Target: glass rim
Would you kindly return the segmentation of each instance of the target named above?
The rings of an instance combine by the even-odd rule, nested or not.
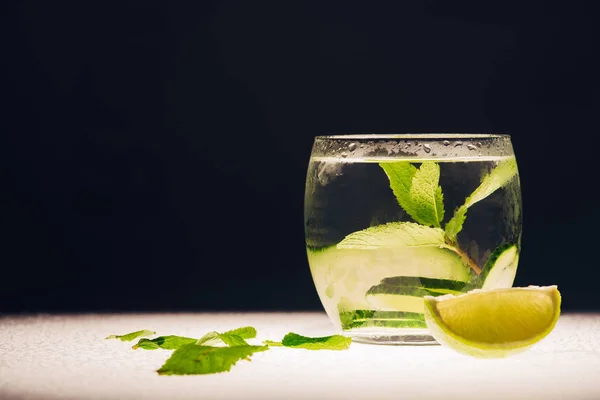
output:
[[[345,134],[328,134],[315,136],[315,140],[380,140],[425,139],[434,140],[457,139],[461,139],[465,140],[472,139],[511,139],[511,135],[506,133],[349,133]]]

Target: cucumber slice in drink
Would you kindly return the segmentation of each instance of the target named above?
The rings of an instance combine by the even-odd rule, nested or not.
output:
[[[358,249],[338,248],[332,246],[321,250],[307,250],[308,259],[311,272],[315,285],[326,311],[330,315],[338,315],[338,306],[348,311],[374,308],[366,298],[366,293],[374,286],[380,284],[383,279],[400,275],[430,278],[438,278],[466,282],[470,280],[469,267],[465,265],[460,256],[450,250],[434,246],[418,247],[384,247],[376,249]],[[417,298],[418,306],[409,308],[423,312],[423,306],[422,299]]]
[[[340,319],[344,330],[356,328],[369,328],[376,327],[399,328],[425,328],[426,324],[423,313],[418,313],[391,311],[365,310],[355,310],[340,313]]]
[[[395,311],[393,310],[415,313],[424,313],[424,304],[423,297],[406,295],[384,294],[376,294],[374,295],[367,295],[367,300],[370,306],[378,310],[387,311]]]
[[[479,285],[482,289],[487,290],[503,288],[509,288],[513,285],[519,260],[519,250],[517,244],[509,243],[500,246],[491,254],[482,271],[479,277]]]
[[[372,287],[367,293],[367,300],[375,309],[390,311],[396,310],[417,313],[424,313],[424,308],[423,296],[438,296],[448,294],[459,294],[474,288],[472,284],[461,281],[420,277],[412,277],[400,276],[400,277],[384,278],[380,284]]]
[[[409,276],[398,276],[396,277],[389,277],[382,280],[379,285],[372,287],[368,293],[408,294],[409,295],[422,295],[413,293],[419,290],[444,293],[464,292],[475,288],[472,283],[459,280],[444,279]]]

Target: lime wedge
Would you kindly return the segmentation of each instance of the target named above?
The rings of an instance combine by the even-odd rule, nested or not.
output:
[[[425,296],[425,320],[432,336],[441,344],[461,353],[480,358],[496,358],[505,357],[526,350],[549,334],[557,323],[560,313],[561,296],[556,285],[552,286],[539,286],[517,287],[487,290],[477,289],[458,295],[451,294],[437,297]]]

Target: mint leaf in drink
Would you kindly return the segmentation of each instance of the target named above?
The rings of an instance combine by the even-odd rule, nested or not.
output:
[[[413,178],[410,194],[414,212],[413,218],[423,224],[429,226],[440,227],[440,223],[444,217],[443,195],[441,186],[439,186],[440,168],[438,164],[430,161],[422,162],[420,167]]]
[[[160,375],[184,375],[211,374],[229,371],[238,361],[243,359],[249,361],[249,357],[254,353],[268,350],[269,346],[249,346],[219,347],[205,346],[194,344],[187,344],[175,350],[171,356],[157,372]]]
[[[312,350],[343,350],[348,349],[351,343],[351,338],[341,335],[336,335],[321,337],[307,337],[291,332],[286,334],[281,342],[277,342],[267,341],[269,346],[281,346],[293,348],[300,348]]]
[[[488,174],[484,177],[481,183],[470,196],[467,197],[464,204],[456,209],[454,216],[448,222],[445,227],[446,234],[451,241],[455,241],[457,235],[462,229],[466,217],[467,209],[476,203],[484,199],[493,193],[498,189],[506,185],[517,173],[517,166],[515,158],[510,158],[499,162],[497,166]]]
[[[412,217],[414,213],[413,209],[413,205],[410,193],[412,185],[413,178],[416,174],[417,168],[409,162],[403,161],[402,162],[384,163],[379,163],[380,167],[384,170],[390,182],[390,186],[400,206]]]
[[[342,249],[375,249],[385,247],[419,247],[430,246],[439,247],[445,244],[445,240],[444,231],[439,228],[434,228],[411,222],[392,222],[390,223],[373,226],[360,231],[354,232],[346,236],[341,242],[337,244],[337,248]]]
[[[427,247],[431,248],[434,252],[450,250],[455,253],[460,257],[462,265],[478,273],[480,269],[456,243],[449,242],[444,232],[441,228],[435,228],[410,222],[393,222],[389,223],[373,226],[360,231],[354,232],[346,236],[342,241],[337,244],[337,249],[351,249],[374,250],[382,248],[393,248],[397,249],[402,247],[411,248],[419,248],[423,250]],[[448,259],[445,257],[439,260]],[[443,256],[440,252],[439,257]]]
[[[139,348],[147,350],[152,350],[162,348],[162,349],[173,350],[178,348],[184,345],[196,342],[197,339],[180,336],[171,335],[167,336],[161,336],[153,339],[149,339],[143,338],[139,340],[137,344],[132,347],[134,350]]]
[[[465,206],[469,207],[478,202],[484,199],[501,187],[505,186],[517,173],[517,165],[515,157],[498,162],[500,163],[487,175],[483,179],[479,187],[469,196],[465,202]]]
[[[428,226],[440,227],[440,223],[444,217],[443,193],[439,183],[440,170],[438,164],[434,162],[428,161],[423,162],[418,170],[412,163],[404,162],[384,163],[379,164],[384,170],[390,181],[390,186],[400,206],[418,223]]]
[[[448,238],[452,241],[456,241],[456,236],[462,229],[464,222],[466,219],[467,207],[464,205],[462,205],[456,209],[453,216],[447,223],[445,226],[445,231]]]
[[[229,346],[244,346],[249,344],[243,339],[248,339],[255,338],[257,333],[255,328],[247,326],[228,331],[223,333],[219,333],[215,331],[210,332],[206,334],[195,343],[198,345],[210,346],[223,343]]]
[[[119,339],[122,341],[131,341],[137,338],[145,336],[151,336],[155,334],[156,334],[156,332],[148,330],[139,330],[141,331],[137,331],[122,335],[110,335],[104,339]]]

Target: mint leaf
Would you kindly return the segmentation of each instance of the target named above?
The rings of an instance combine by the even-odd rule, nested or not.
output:
[[[257,333],[256,329],[255,328],[250,326],[246,326],[225,332],[224,335],[236,335],[244,339],[251,339],[256,337]]]
[[[444,217],[443,193],[439,183],[440,169],[437,163],[429,161],[424,161],[418,169],[408,162],[382,163],[379,164],[384,170],[390,181],[390,186],[399,204],[415,221],[427,226],[431,226],[440,227],[440,223]]]
[[[467,197],[464,204],[456,209],[454,215],[446,225],[445,230],[446,234],[451,240],[455,240],[457,235],[462,229],[466,217],[467,209],[476,203],[484,199],[509,182],[517,173],[517,166],[515,158],[510,158],[499,162],[497,166],[488,174],[483,178],[481,183],[470,196]]]
[[[464,222],[466,219],[467,208],[464,204],[456,209],[453,216],[447,223],[445,227],[445,232],[447,236],[451,241],[455,241],[457,235],[462,229]]]
[[[417,168],[409,162],[403,161],[402,162],[386,163],[379,163],[380,167],[384,170],[390,182],[390,186],[400,206],[412,217],[414,213],[413,209],[413,205],[410,194],[413,178],[416,174]]]
[[[390,223],[373,226],[360,231],[354,232],[346,236],[342,241],[337,244],[337,248],[356,249],[375,249],[383,247],[397,247],[401,246],[414,247],[435,246],[439,247],[445,243],[444,231],[439,228],[434,228],[410,222],[392,222]]]
[[[203,337],[196,341],[196,345],[212,346],[225,343],[228,346],[247,346],[248,344],[241,336],[233,334],[227,333],[219,333],[214,331],[206,334]]]
[[[277,342],[267,341],[270,346],[280,346],[295,348],[300,348],[312,350],[343,350],[348,349],[351,343],[351,338],[340,335],[336,335],[321,337],[307,337],[291,332],[284,336],[282,342]]]
[[[464,206],[469,207],[487,197],[510,181],[517,173],[517,166],[515,157],[501,161],[489,174],[485,176],[480,185],[467,199]]]
[[[207,374],[217,373],[229,371],[239,360],[244,359],[249,360],[249,356],[255,353],[268,350],[269,346],[251,346],[219,347],[203,346],[195,344],[187,344],[175,350],[171,356],[157,372],[161,375],[184,375]]]
[[[105,338],[106,339],[119,339],[122,341],[131,341],[137,338],[144,336],[151,336],[155,334],[156,334],[156,332],[148,330],[139,330],[141,331],[137,331],[130,333],[122,335],[111,335]]]
[[[231,347],[236,346],[248,346],[249,344],[241,337],[237,335],[227,334],[221,334],[220,336],[222,341],[227,345]]]
[[[149,339],[143,338],[139,340],[137,344],[132,347],[134,350],[139,348],[147,350],[152,350],[160,348],[165,349],[171,350],[176,349],[184,345],[196,342],[196,339],[192,338],[171,335],[169,336],[161,336],[154,339]]]
[[[248,326],[228,331],[223,333],[219,333],[215,331],[210,332],[206,334],[195,343],[198,345],[210,346],[222,343],[224,343],[229,346],[244,346],[249,344],[243,339],[248,339],[255,338],[257,333],[255,328]]]
[[[439,185],[440,169],[438,164],[434,162],[428,161],[423,162],[413,178],[410,195],[413,206],[414,215],[411,215],[416,221],[428,226],[440,227],[440,223],[444,217],[444,210],[442,189]]]
[[[282,347],[284,345],[280,342],[273,341],[269,340],[267,340],[263,341],[264,344],[270,346],[278,347]]]
[[[223,342],[221,338],[219,333],[215,331],[211,331],[213,332],[209,332],[199,339],[196,343],[197,345],[212,346],[216,344],[220,344]]]

